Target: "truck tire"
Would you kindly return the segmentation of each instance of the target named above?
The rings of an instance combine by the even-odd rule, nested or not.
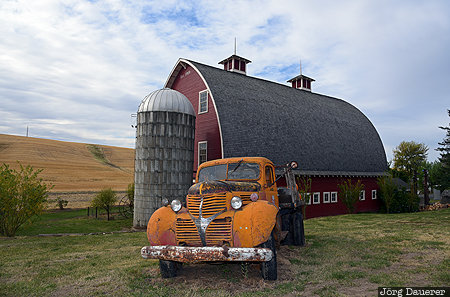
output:
[[[276,280],[277,278],[277,261],[276,252],[275,241],[272,233],[268,240],[260,246],[262,247],[271,249],[273,253],[273,257],[270,261],[262,262],[261,265],[261,274],[264,280]]]
[[[303,216],[300,210],[299,212],[295,212],[292,216],[293,226],[293,237],[292,235],[294,245],[297,246],[304,246],[305,244],[304,226],[303,221]]]
[[[176,276],[177,274],[177,264],[175,261],[163,260],[159,260],[160,271],[162,278],[171,278]]]

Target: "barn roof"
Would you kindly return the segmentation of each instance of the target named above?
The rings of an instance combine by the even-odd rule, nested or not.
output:
[[[354,106],[340,99],[293,88],[282,84],[227,71],[192,61],[187,61],[196,67],[208,85],[217,109],[222,135],[224,157],[253,156],[267,157],[276,164],[284,164],[293,160],[297,160],[302,171],[340,172],[366,172],[377,173],[384,172],[387,168],[386,155],[380,138],[375,128],[365,115]]]

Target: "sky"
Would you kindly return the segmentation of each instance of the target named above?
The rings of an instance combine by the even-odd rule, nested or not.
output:
[[[301,59],[302,73],[317,80],[312,85],[313,92],[343,99],[360,109],[375,126],[384,144],[388,161],[392,160],[393,150],[401,141],[413,141],[426,144],[429,148],[428,161],[434,161],[440,155],[435,149],[446,134],[438,126],[448,126],[450,121],[447,111],[450,107],[450,1],[417,0],[291,1],[272,0],[250,1],[92,1],[70,0],[54,1],[0,0],[0,134],[27,135],[33,137],[127,147],[135,147],[135,130],[131,126],[140,102],[148,94],[162,87],[179,57],[218,67],[218,62],[233,54],[235,37],[237,41],[237,54],[252,61],[246,74],[288,85],[286,81],[299,74]]]

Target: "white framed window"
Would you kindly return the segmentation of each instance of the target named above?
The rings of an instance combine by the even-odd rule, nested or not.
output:
[[[324,192],[323,195],[323,203],[330,203],[330,192]]]
[[[202,163],[207,161],[207,141],[203,141],[198,143],[198,165],[202,164]]]
[[[360,201],[364,201],[365,199],[365,192],[363,189],[360,193],[359,198]]]
[[[337,203],[337,192],[331,192],[331,203]]]
[[[377,190],[372,190],[372,200],[373,200],[377,199]]]
[[[208,91],[206,90],[204,91],[199,92],[199,108],[198,112],[199,114],[203,113],[207,113],[208,111]]]
[[[311,197],[310,193],[301,193],[302,198],[306,199],[305,200],[306,205],[311,205]]]
[[[313,204],[320,204],[320,192],[314,192],[313,195]]]

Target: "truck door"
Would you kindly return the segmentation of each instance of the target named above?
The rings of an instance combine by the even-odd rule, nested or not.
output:
[[[278,208],[279,205],[278,196],[276,184],[274,182],[275,179],[273,167],[269,165],[266,165],[264,170],[265,174],[265,182],[264,189],[265,187],[267,201],[271,202],[272,203]]]

